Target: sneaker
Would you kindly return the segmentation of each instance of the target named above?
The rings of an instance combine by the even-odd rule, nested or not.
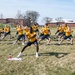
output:
[[[12,45],[16,44],[16,41],[12,44]]]
[[[22,53],[20,52],[17,57],[18,58],[20,58],[22,55]]]
[[[58,44],[59,45],[61,45],[60,41]]]
[[[38,53],[36,53],[36,58],[38,58]]]
[[[25,45],[23,41],[22,44],[23,45]]]

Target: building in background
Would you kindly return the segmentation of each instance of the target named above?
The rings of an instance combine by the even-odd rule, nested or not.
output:
[[[75,27],[75,22],[73,20],[69,19],[62,19],[62,21],[60,22],[56,21],[58,20],[53,19],[49,24],[48,22],[49,26],[54,27],[58,25],[59,24],[65,24],[65,22],[68,26]],[[5,19],[0,19],[0,23],[6,24],[9,23],[15,26],[19,24],[22,25],[24,25],[25,20],[23,19],[17,19],[11,18],[7,18]],[[39,23],[39,25],[40,25],[40,24]]]
[[[68,26],[75,27],[75,22],[71,19],[62,19],[62,21],[60,22],[56,21],[58,20],[53,19],[52,22],[49,23],[49,26],[54,27],[58,25],[59,24],[65,24],[65,22]]]
[[[5,19],[0,19],[0,23],[5,24],[9,23],[13,25],[19,25],[17,24],[23,25],[23,19],[17,20],[19,19],[7,18]]]

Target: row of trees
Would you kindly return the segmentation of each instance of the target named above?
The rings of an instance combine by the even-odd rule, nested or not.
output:
[[[19,12],[18,10],[16,17],[18,20],[19,22],[21,18],[22,19],[25,21],[23,21],[24,23],[22,24],[30,26],[31,25],[35,23],[36,21],[37,23],[38,18],[40,15],[38,12],[34,11],[26,11],[23,15],[20,10]]]
[[[33,24],[33,23],[37,22],[37,20],[40,15],[38,12],[34,11],[26,11],[25,14],[21,14],[21,11],[18,11],[17,14],[17,19],[24,19],[24,24],[29,25]],[[52,22],[53,18],[48,17],[44,17],[43,20],[44,23],[48,23]],[[56,21],[61,22],[62,22],[63,17],[62,19],[62,17],[59,17],[55,19]]]
[[[38,19],[40,15],[37,11],[26,11],[25,13],[21,13],[20,9],[19,11],[18,9],[16,16],[17,20],[18,18],[18,23],[20,23],[20,20],[23,19],[24,21],[23,20],[24,23],[22,24],[30,26],[31,25],[36,22],[37,22]],[[48,17],[44,17],[43,20],[44,23],[48,23],[52,22],[53,18]],[[61,22],[63,18],[61,17],[59,17],[55,19],[59,22]],[[0,17],[0,19],[3,19],[3,14],[1,12]]]
[[[48,17],[44,17],[43,20],[45,23],[51,23],[53,20],[53,18]],[[59,17],[55,19],[57,22],[62,22],[63,20],[63,18],[61,17]]]

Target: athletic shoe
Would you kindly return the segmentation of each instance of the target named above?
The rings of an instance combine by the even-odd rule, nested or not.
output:
[[[12,44],[12,45],[16,44],[16,41]]]
[[[36,58],[38,58],[38,53],[36,51]]]
[[[20,58],[22,55],[22,53],[20,52],[17,57],[18,58]]]
[[[25,45],[23,41],[22,44],[23,45]]]

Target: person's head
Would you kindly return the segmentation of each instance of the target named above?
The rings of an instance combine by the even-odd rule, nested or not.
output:
[[[29,30],[29,28],[30,27],[26,26],[24,28]]]
[[[44,24],[47,26],[48,26],[48,23]]]
[[[72,27],[68,26],[68,30],[71,30],[71,28]]]
[[[65,26],[65,24],[62,24],[62,26]]]
[[[34,32],[33,31],[33,28],[32,27],[28,28],[30,29],[30,33]]]
[[[19,25],[19,28],[21,28],[21,25]]]
[[[67,24],[64,25],[67,27]]]
[[[37,24],[35,22],[33,25],[37,26]]]

